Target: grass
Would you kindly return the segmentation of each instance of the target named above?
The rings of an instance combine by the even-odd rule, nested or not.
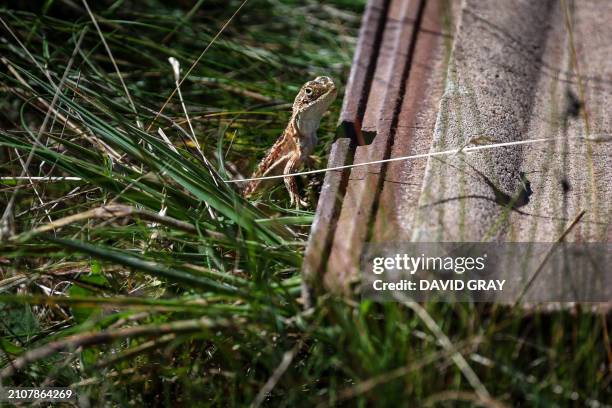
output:
[[[348,75],[363,2],[336,0],[321,5],[313,1],[251,0],[226,27],[179,87],[196,139],[192,135],[178,95],[174,95],[160,116],[155,115],[176,87],[169,56],[177,59],[185,73],[232,15],[241,2],[99,2],[89,4],[100,31],[79,2],[49,0],[40,4],[2,5],[0,16],[15,36],[3,28],[0,43],[3,67],[0,71],[0,176],[59,177],[78,177],[81,181],[1,181],[0,200],[3,209],[14,195],[14,234],[0,246],[0,374],[2,385],[35,386],[72,386],[82,398],[119,405],[256,405],[289,406],[366,405],[499,406],[600,406],[611,400],[605,318],[585,312],[524,315],[522,311],[494,306],[434,304],[425,305],[360,303],[324,296],[306,313],[299,301],[301,257],[313,211],[288,209],[288,200],[282,188],[262,195],[256,208],[221,179],[248,174],[285,126],[294,95],[305,80],[324,73],[344,83]],[[341,96],[322,122],[316,154],[322,167],[333,138]],[[490,399],[466,377],[466,368],[455,362],[459,351]],[[442,335],[449,338],[454,350],[441,346]],[[173,147],[159,135],[160,128]]]

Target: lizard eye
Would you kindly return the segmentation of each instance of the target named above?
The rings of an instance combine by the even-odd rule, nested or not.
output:
[[[305,94],[309,96],[312,95],[312,88],[308,87],[307,88],[306,87],[304,91],[305,93]]]

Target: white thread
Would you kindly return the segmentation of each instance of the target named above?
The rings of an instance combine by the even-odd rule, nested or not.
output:
[[[40,180],[49,181],[80,181],[83,179],[79,177],[59,177],[47,176],[39,177],[17,176],[15,177],[0,177],[0,180],[9,180],[13,181],[18,180],[23,180],[42,181]]]
[[[453,155],[462,152],[468,153],[480,150],[485,150],[494,148],[537,143],[553,140],[558,138],[542,138],[530,140],[509,142],[478,146],[461,148],[437,152],[426,153],[367,162],[307,171],[301,172],[270,176],[251,178],[236,180],[222,180],[226,183],[239,183],[258,180],[264,180],[306,175],[346,169],[362,166],[398,161],[438,156],[447,155]],[[68,181],[81,181],[83,178],[75,177],[0,177],[0,180],[18,180],[22,179],[29,180]],[[584,139],[584,137],[571,137],[571,139]]]
[[[542,139],[537,139],[522,141],[508,142],[488,145],[460,148],[451,150],[436,152],[419,154],[410,156],[405,156],[369,162],[353,164],[322,169],[280,175],[233,180],[225,180],[226,183],[238,183],[259,180],[263,180],[281,178],[320,173],[330,171],[346,169],[361,166],[413,159],[456,154],[460,152],[464,152],[468,153],[474,151],[525,144],[538,143],[555,139],[556,138],[540,138]]]

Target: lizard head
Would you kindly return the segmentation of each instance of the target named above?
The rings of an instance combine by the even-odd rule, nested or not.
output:
[[[293,106],[293,116],[296,120],[298,130],[303,134],[310,134],[316,131],[319,126],[320,120],[323,115],[337,96],[337,89],[332,79],[326,76],[320,76],[311,81],[306,82],[302,87],[295,99]]]

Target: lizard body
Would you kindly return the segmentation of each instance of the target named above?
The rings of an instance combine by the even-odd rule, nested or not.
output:
[[[293,104],[291,118],[287,126],[282,134],[265,156],[251,177],[254,178],[293,173],[305,162],[312,153],[317,142],[317,132],[321,118],[337,95],[337,89],[332,79],[324,75],[304,84],[297,95]],[[290,205],[307,205],[300,198],[295,177],[285,177],[283,179],[290,196]],[[244,197],[248,197],[274,183],[280,179],[271,180],[251,180],[244,188],[242,192]]]

